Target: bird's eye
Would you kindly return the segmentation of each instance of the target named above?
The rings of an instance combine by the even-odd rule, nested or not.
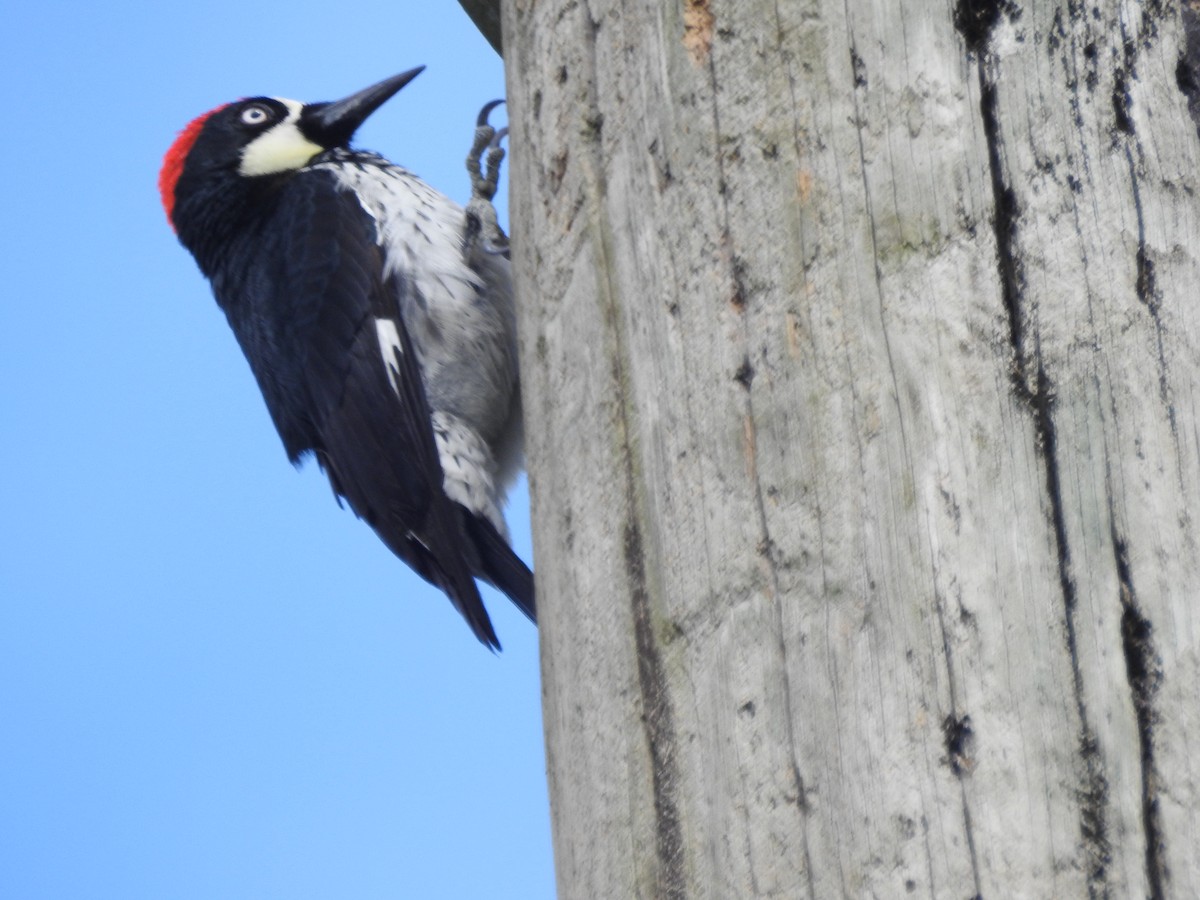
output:
[[[270,110],[265,106],[258,104],[254,104],[243,110],[240,117],[243,124],[254,126],[264,124],[271,120],[273,116]]]

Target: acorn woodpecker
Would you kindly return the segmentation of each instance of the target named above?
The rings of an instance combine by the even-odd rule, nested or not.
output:
[[[513,295],[506,245],[490,204],[503,151],[486,118],[494,103],[480,114],[469,162],[474,196],[466,211],[405,169],[376,154],[348,147],[360,123],[422,71],[420,66],[329,104],[259,96],[227,104],[198,117],[182,131],[165,156],[158,183],[168,220],[207,278],[253,372],[292,464],[311,452],[326,473],[337,498],[368,523],[392,552],[447,595],[485,646],[500,648],[474,579],[491,582],[535,622],[533,574],[511,550],[501,509],[506,491],[522,464],[522,437]],[[478,162],[487,149],[487,171]]]

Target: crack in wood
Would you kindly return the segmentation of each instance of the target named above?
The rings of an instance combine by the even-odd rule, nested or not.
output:
[[[996,87],[986,70],[986,65],[982,56],[976,61],[981,93],[981,116],[987,144],[994,205],[993,224],[1002,299],[1008,317],[1010,342],[1014,355],[1013,383],[1018,396],[1026,403],[1032,402],[1034,391],[1027,373],[1028,364],[1022,315],[1020,306],[1025,280],[1021,258],[1015,247],[1019,210],[1015,192],[1005,179],[1001,150],[1002,143],[998,118]]]
[[[674,900],[684,900],[688,897],[685,851],[677,793],[680,779],[675,754],[677,743],[670,687],[654,625],[644,546],[640,525],[638,478],[632,433],[634,425],[628,402],[632,390],[626,362],[628,351],[623,336],[616,288],[607,278],[599,278],[597,288],[603,300],[604,318],[611,342],[612,376],[615,396],[614,439],[624,482],[626,520],[622,532],[623,550],[633,624],[643,728],[649,754],[651,787],[653,794],[655,855],[656,862],[654,896]],[[582,145],[587,151],[584,177],[590,180],[592,207],[599,207],[607,193],[603,165],[600,123],[604,122],[595,89],[599,24],[584,6],[584,24],[589,32],[580,45],[587,49],[590,76],[584,120],[587,124]],[[598,259],[596,273],[608,276],[613,270],[607,224],[599,209],[594,208],[593,240]]]
[[[631,516],[624,529],[624,553],[633,607],[638,677],[642,700],[643,718],[651,759],[651,769],[656,827],[655,831],[656,851],[659,865],[656,896],[677,900],[688,897],[684,874],[684,852],[681,822],[676,798],[677,768],[675,757],[676,740],[669,688],[651,618],[649,592],[647,588],[645,558],[640,531],[635,518]],[[632,490],[632,463],[628,459],[627,472]]]
[[[1124,46],[1124,52],[1126,59],[1125,65],[1119,66],[1114,70],[1113,79],[1112,104],[1114,113],[1115,127],[1118,132],[1128,135],[1134,135],[1135,131],[1131,113],[1132,97],[1129,85],[1129,80],[1136,77],[1136,73],[1129,61],[1134,52],[1132,41],[1126,39]]]
[[[943,720],[942,727],[947,755],[945,761],[955,775],[960,777],[973,769],[975,764],[972,754],[972,746],[974,742],[974,733],[969,715],[950,714]]]
[[[1014,355],[1014,392],[1032,413],[1038,455],[1044,467],[1051,523],[1056,546],[1060,589],[1063,602],[1066,645],[1072,674],[1074,699],[1079,725],[1079,755],[1083,770],[1079,793],[1081,834],[1087,865],[1088,890],[1091,897],[1109,896],[1108,871],[1112,853],[1107,823],[1108,785],[1101,748],[1087,710],[1076,628],[1077,590],[1073,575],[1057,449],[1057,435],[1053,413],[1054,389],[1043,363],[1035,337],[1032,352],[1027,346],[1028,311],[1023,309],[1025,279],[1017,239],[1020,213],[1015,193],[1005,177],[997,82],[991,71],[987,43],[1003,12],[1013,16],[1013,4],[989,0],[960,0],[955,11],[955,24],[975,57],[980,93],[981,122],[987,146],[994,205],[993,222],[1002,299],[1009,321],[1010,341]]]
[[[758,547],[767,549],[760,553],[770,586],[770,597],[776,617],[777,652],[783,663],[783,684],[785,723],[788,738],[792,780],[801,822],[802,850],[809,897],[816,899],[815,878],[808,836],[808,808],[805,784],[796,758],[797,744],[793,710],[794,706],[787,661],[787,646],[785,641],[778,564],[768,524],[763,486],[758,474],[753,396],[751,389],[753,371],[747,354],[744,364],[735,378],[745,389],[744,423],[747,430],[748,474],[754,489],[754,502],[760,536]],[[729,276],[732,287],[730,305],[738,317],[744,345],[750,343],[746,312],[748,297],[745,281],[746,263],[735,251],[729,206],[730,200],[724,154],[719,142],[723,134],[718,100],[720,87],[713,55],[709,53],[707,61],[713,131],[718,143],[713,147],[721,209],[721,245],[728,254]]]
[[[1107,872],[1111,857],[1111,842],[1108,834],[1107,815],[1109,792],[1103,757],[1085,702],[1083,675],[1079,657],[1076,615],[1079,596],[1072,573],[1072,565],[1058,460],[1056,427],[1053,416],[1054,394],[1040,357],[1037,362],[1035,391],[1030,399],[1033,411],[1039,454],[1045,467],[1047,491],[1057,552],[1060,588],[1063,599],[1066,642],[1072,674],[1075,703],[1080,725],[1079,744],[1081,761],[1084,767],[1084,783],[1079,793],[1081,805],[1081,829],[1089,862],[1088,874],[1089,896],[1100,897],[1109,895]]]
[[[945,623],[943,598],[935,596],[935,606],[941,629],[950,692],[951,714],[944,722],[954,726],[945,731],[948,763],[958,782],[964,835],[972,877],[977,893],[982,893],[982,876],[965,776],[971,765],[967,746],[974,741],[969,716],[958,712],[953,659]],[[856,126],[863,193],[869,213],[868,217],[871,252],[874,260],[873,270],[876,293],[880,303],[880,329],[886,352],[894,398],[900,396],[890,339],[882,309],[884,292],[870,182],[868,176],[867,156],[863,141],[863,117],[859,96],[868,89],[868,77],[865,62],[857,52],[855,40],[851,33],[850,59],[854,91],[854,119]],[[906,465],[911,469],[908,437],[903,414],[897,402],[897,413]],[[991,6],[976,4],[976,10],[986,18],[992,15]],[[997,17],[1004,4],[993,4]],[[846,13],[849,20],[850,12],[847,1]]]
[[[1194,2],[1185,2],[1180,5],[1185,37],[1184,47],[1177,62],[1175,73],[1177,86],[1187,99],[1189,114],[1200,135],[1200,10]]]
[[[1120,626],[1128,682],[1138,727],[1142,790],[1142,822],[1145,841],[1145,869],[1151,900],[1163,900],[1169,875],[1166,865],[1165,838],[1159,806],[1157,769],[1154,748],[1154,727],[1158,717],[1154,701],[1162,679],[1161,662],[1153,642],[1151,621],[1142,613],[1134,586],[1127,545],[1117,528],[1111,500],[1109,506],[1111,536],[1122,611]],[[1174,407],[1170,394],[1161,315],[1161,293],[1156,282],[1154,262],[1148,250],[1138,168],[1135,163],[1134,146],[1141,156],[1141,147],[1133,125],[1131,111],[1133,100],[1126,74],[1136,79],[1137,45],[1127,33],[1122,20],[1124,65],[1115,72],[1114,95],[1118,130],[1128,135],[1125,150],[1137,223],[1136,277],[1135,288],[1139,300],[1146,308],[1154,324],[1157,346],[1160,399],[1166,410],[1172,435],[1178,446],[1178,432]],[[1188,35],[1188,53],[1196,53],[1195,10],[1184,4],[1184,20]],[[1142,31],[1153,37],[1157,32],[1154,14],[1161,15],[1161,9],[1147,9],[1143,11]],[[1189,95],[1189,108],[1195,113]]]
[[[940,591],[935,591],[935,605],[942,641],[942,651],[946,661],[948,686],[951,711],[942,724],[946,753],[945,761],[959,782],[960,801],[963,817],[963,826],[974,885],[978,894],[982,892],[982,880],[969,801],[964,777],[974,766],[973,753],[974,735],[969,714],[960,714],[956,683],[956,674],[951,643],[945,620],[945,600]]]
[[[1126,542],[1117,531],[1115,521],[1111,521],[1112,541],[1120,591],[1122,644],[1126,665],[1126,672],[1138,726],[1140,750],[1142,790],[1142,819],[1145,838],[1145,868],[1151,900],[1160,900],[1167,896],[1166,887],[1169,875],[1166,865],[1165,836],[1159,807],[1158,776],[1154,750],[1154,727],[1158,719],[1155,698],[1162,679],[1161,661],[1154,645],[1152,622],[1141,612],[1134,586]],[[1114,515],[1110,504],[1110,518]]]
[[[1135,259],[1137,277],[1135,284],[1137,296],[1149,312],[1155,328],[1157,358],[1159,374],[1159,395],[1167,413],[1170,430],[1177,446],[1179,442],[1176,412],[1171,396],[1165,348],[1164,328],[1161,316],[1161,292],[1157,285],[1154,262],[1149,253],[1145,230],[1145,223],[1140,191],[1140,183],[1132,149],[1127,144],[1125,149],[1136,216],[1138,244]]]
[[[1011,20],[1020,17],[1020,8],[1011,0],[958,0],[954,10],[954,26],[963,38],[969,53],[978,53],[983,50],[995,26],[1003,15],[1007,15]]]

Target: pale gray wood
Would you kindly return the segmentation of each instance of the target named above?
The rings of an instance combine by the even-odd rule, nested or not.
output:
[[[973,5],[976,15],[916,0],[508,0],[503,11],[512,134],[510,207],[519,298],[554,840],[561,898],[1200,896],[1200,633],[1196,507],[1200,494],[1200,267],[1197,262],[1200,143],[1175,76],[1183,37],[1177,9],[1156,3]]]

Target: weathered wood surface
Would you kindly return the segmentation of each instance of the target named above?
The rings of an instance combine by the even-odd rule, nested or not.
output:
[[[560,897],[1190,897],[1200,895],[1200,566],[1194,510],[1200,507],[1200,205],[1200,145],[1177,74],[1183,39],[1178,7],[1157,2],[1032,4],[743,0],[507,0],[504,27],[512,126],[511,213],[519,292],[551,791]]]

